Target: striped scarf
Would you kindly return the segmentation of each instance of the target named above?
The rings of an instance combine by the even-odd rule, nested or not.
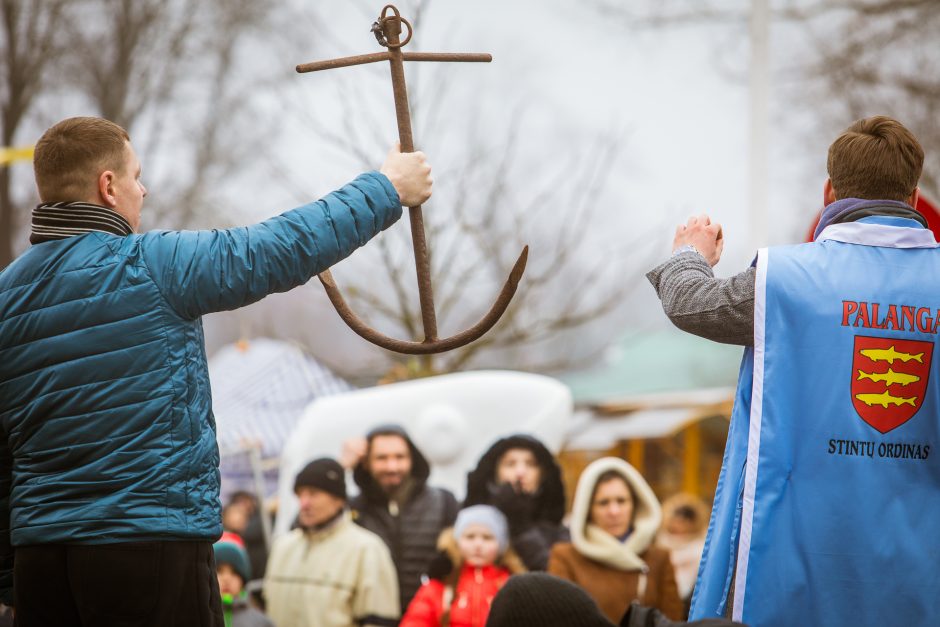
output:
[[[93,232],[101,232],[124,236],[130,235],[133,231],[126,219],[112,209],[86,202],[56,202],[40,204],[33,210],[30,240],[30,244],[38,244]]]

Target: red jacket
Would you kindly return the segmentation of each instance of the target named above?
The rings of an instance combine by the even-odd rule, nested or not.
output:
[[[478,567],[463,565],[450,607],[449,626],[454,627],[484,627],[486,622],[492,600],[510,575],[510,571],[500,566],[490,566]],[[399,627],[441,627],[444,610],[445,584],[437,580],[430,580],[421,587],[409,605]]]

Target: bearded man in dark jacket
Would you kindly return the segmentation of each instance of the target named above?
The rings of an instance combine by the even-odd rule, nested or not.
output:
[[[397,425],[383,425],[367,433],[363,455],[354,466],[353,477],[361,492],[349,502],[354,519],[358,524],[380,536],[389,548],[398,576],[401,605],[403,613],[420,586],[422,576],[437,553],[437,541],[441,531],[453,525],[458,509],[456,498],[446,489],[426,485],[430,470],[427,460],[414,444],[403,428]]]
[[[537,439],[528,435],[516,434],[498,440],[480,459],[476,468],[469,473],[464,507],[480,504],[492,505],[501,510],[508,519],[510,530],[510,546],[520,557],[529,571],[546,570],[551,548],[555,543],[569,541],[569,532],[561,523],[565,510],[565,499],[560,467],[549,450]]]

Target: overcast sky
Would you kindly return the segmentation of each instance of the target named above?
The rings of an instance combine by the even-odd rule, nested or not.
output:
[[[748,230],[749,127],[746,32],[738,27],[719,29],[698,26],[639,32],[570,0],[478,0],[472,3],[431,2],[411,50],[489,52],[495,57],[492,65],[450,65],[452,97],[442,103],[444,119],[455,129],[466,123],[467,112],[479,104],[487,133],[504,134],[514,104],[525,102],[525,115],[518,126],[519,144],[534,178],[573,149],[582,150],[597,136],[618,132],[624,142],[600,202],[604,205],[593,232],[599,250],[624,266],[624,274],[639,278],[653,259],[667,256],[675,223],[693,213],[706,212],[724,225],[727,244],[717,274],[732,275],[748,265],[758,245],[789,243],[802,236],[821,195],[825,161],[817,146],[808,154],[776,126],[778,102],[772,101],[769,142],[770,176],[766,194],[771,216],[767,241],[752,242]],[[303,128],[292,127],[284,133],[279,165],[290,184],[269,188],[257,213],[245,212],[248,220],[270,215],[273,208],[304,201],[303,194],[322,194],[344,183],[361,168],[352,157],[327,150]],[[364,91],[390,141],[396,139],[387,65],[294,76],[290,87],[315,117],[338,129],[345,113],[338,103],[339,85],[354,83]],[[290,64],[379,50],[368,29],[372,14],[346,2],[330,11],[328,32],[312,35],[309,50],[298,49]],[[625,321],[656,327],[666,324],[651,289],[638,280]],[[448,155],[429,151],[437,193],[427,211],[435,211],[435,200],[446,196]],[[405,74],[416,90],[437,78],[428,65],[409,64]],[[648,233],[649,245],[642,255],[616,247],[630,233]],[[432,142],[420,136],[421,119],[415,119],[416,143],[422,149]],[[771,56],[784,54],[779,41],[772,39]],[[404,17],[409,18],[410,2],[398,3]],[[383,153],[376,147],[376,167]]]
[[[620,203],[626,221],[649,224],[656,219],[706,211],[728,226],[727,260],[718,269],[730,272],[752,255],[754,242],[747,241],[748,129],[748,94],[746,82],[720,69],[717,49],[728,49],[729,39],[742,38],[736,49],[747,54],[746,32],[700,27],[637,31],[570,0],[504,2],[495,0],[478,0],[473,3],[431,2],[423,22],[416,50],[492,52],[494,63],[485,67],[451,66],[455,81],[473,84],[474,97],[486,101],[494,132],[499,132],[499,115],[510,115],[499,103],[527,102],[520,143],[548,164],[577,139],[620,130],[624,135],[624,146],[611,183],[611,203]],[[795,151],[786,133],[770,132],[770,184],[766,191],[772,215],[770,243],[784,243],[803,229],[804,215],[816,206],[817,192],[805,192],[801,186],[821,187],[824,171],[818,173],[819,180],[805,180],[809,155],[793,164]],[[313,52],[298,50],[295,61],[376,51],[364,12],[351,4],[330,13],[330,37],[313,37]],[[393,134],[390,90],[385,67],[347,69],[296,77],[316,114],[325,120],[335,115],[328,103],[339,80],[376,82],[376,106],[388,110],[388,131]],[[320,162],[308,139],[294,134],[294,161],[309,174],[312,160],[321,186],[339,185],[349,177],[353,165],[329,155]],[[444,155],[430,154],[439,187],[446,186]],[[430,70],[409,64],[405,75],[423,79]],[[463,112],[458,104],[445,113],[459,126]],[[733,68],[742,72],[748,67],[744,55]],[[778,39],[770,54],[785,54]],[[663,233],[663,250],[668,246],[669,233]],[[399,2],[406,18],[409,2]],[[777,116],[772,107],[772,129]]]

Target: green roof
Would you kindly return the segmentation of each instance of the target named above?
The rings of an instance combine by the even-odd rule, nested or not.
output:
[[[630,334],[611,347],[608,361],[599,367],[563,375],[560,379],[570,387],[576,403],[612,401],[638,394],[675,391],[686,391],[704,388],[731,387],[736,384],[743,347],[720,344],[671,328],[667,330]]]

